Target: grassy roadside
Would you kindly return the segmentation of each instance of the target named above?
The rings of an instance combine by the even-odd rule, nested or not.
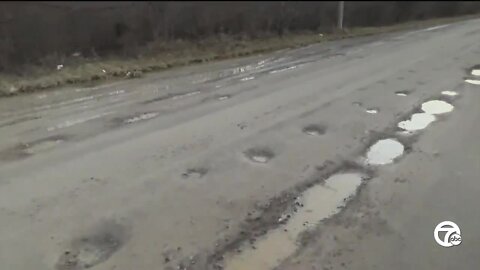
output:
[[[149,55],[130,59],[110,58],[91,60],[79,58],[73,59],[64,59],[64,66],[59,71],[56,67],[38,67],[32,68],[32,72],[22,76],[14,76],[0,73],[0,97],[10,96],[25,93],[48,89],[71,84],[105,81],[111,79],[116,79],[141,77],[143,73],[162,70],[175,67],[224,59],[246,56],[288,48],[293,48],[321,42],[405,30],[410,30],[438,25],[480,17],[479,14],[465,16],[434,19],[422,21],[413,21],[390,26],[378,27],[362,27],[347,29],[343,32],[322,35],[318,33],[288,34],[282,38],[274,37],[248,40],[218,39],[206,40],[194,43],[182,41],[178,41],[165,44],[159,43],[150,45],[147,49]]]

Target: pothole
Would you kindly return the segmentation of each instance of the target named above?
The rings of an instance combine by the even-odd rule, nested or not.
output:
[[[470,84],[476,85],[480,85],[480,80],[470,79],[465,79],[465,83],[466,82]]]
[[[375,108],[369,108],[365,110],[367,111],[366,112],[370,114],[377,114],[379,110]]]
[[[473,69],[471,72],[472,75],[476,76],[480,76],[480,69]]]
[[[398,96],[403,96],[403,97],[408,95],[409,93],[410,95],[410,91],[405,90],[401,91],[398,91],[394,93]]]
[[[208,169],[207,168],[199,167],[197,168],[191,168],[189,169],[185,172],[182,175],[183,178],[188,178],[193,177],[200,178],[207,174],[208,173]]]
[[[128,124],[134,123],[139,121],[151,119],[157,116],[159,114],[157,113],[151,112],[149,113],[144,113],[125,120],[124,122]]]
[[[97,231],[90,235],[76,239],[71,243],[70,248],[64,251],[60,256],[56,265],[56,270],[79,270],[91,268],[105,261],[123,245],[126,240],[126,236],[125,229],[121,226],[113,222],[107,222],[100,227]]]
[[[315,136],[319,136],[325,134],[326,130],[326,127],[322,125],[312,124],[313,125],[309,125],[303,128],[303,132],[309,135]]]
[[[246,151],[245,150],[245,155],[252,161],[259,163],[266,163],[271,159],[275,156],[274,155],[273,151],[268,148],[252,148]]]
[[[232,97],[229,95],[225,95],[217,97],[217,100],[221,101],[226,100]]]
[[[270,231],[265,235],[259,239],[244,244],[241,248],[240,253],[227,255],[224,261],[224,269],[229,270],[260,269],[272,269],[278,266],[280,262],[295,252],[298,248],[297,241],[300,235],[304,232],[314,227],[323,220],[330,217],[340,211],[349,199],[353,197],[362,182],[362,175],[357,173],[344,173],[334,175],[330,177],[321,185],[316,185],[306,191],[296,200],[295,205],[300,207],[293,213],[289,214],[285,213],[277,221],[282,225]]]
[[[442,91],[441,93],[442,95],[451,96],[457,96],[458,94],[458,93],[454,91],[450,91],[446,90],[448,91]]]
[[[451,112],[454,108],[454,106],[442,100],[433,100],[425,102],[421,105],[421,109],[426,113],[431,114],[441,114]]]
[[[409,131],[415,131],[420,130],[425,128],[436,119],[434,115],[427,113],[414,113],[409,120],[402,121],[398,123],[398,127],[404,130]]]
[[[388,139],[384,139],[378,141],[370,147],[367,153],[366,158],[366,163],[370,165],[383,165],[391,163],[395,160],[394,159],[402,155],[404,151],[404,146],[399,142],[395,139],[390,138]]]

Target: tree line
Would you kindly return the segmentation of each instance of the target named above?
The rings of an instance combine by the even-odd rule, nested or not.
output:
[[[311,1],[225,1],[221,2],[195,1],[141,1],[133,2],[0,2],[0,71],[7,72],[25,64],[41,64],[48,60],[48,55],[56,59],[74,54],[80,54],[86,57],[123,54],[136,55],[144,45],[154,42],[167,42],[180,39],[193,41],[224,36],[243,39],[247,39],[301,32],[328,33],[334,31],[336,26],[338,1],[315,2]],[[369,26],[383,26],[408,21],[476,13],[480,11],[480,2],[440,1],[433,2],[421,1],[358,1],[345,3],[344,27]]]

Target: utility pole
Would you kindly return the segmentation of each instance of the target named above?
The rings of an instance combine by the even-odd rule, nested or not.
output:
[[[343,23],[344,7],[344,1],[339,1],[338,10],[338,28],[341,30],[343,30]]]

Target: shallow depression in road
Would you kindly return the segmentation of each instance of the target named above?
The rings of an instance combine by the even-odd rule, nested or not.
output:
[[[325,134],[326,130],[326,127],[322,125],[318,125],[312,124],[314,125],[309,125],[303,128],[303,132],[309,135],[315,136],[319,136]]]
[[[250,160],[255,162],[258,163],[266,163],[271,159],[275,156],[274,155],[273,151],[267,148],[251,148],[245,152],[245,154]]]
[[[425,128],[436,119],[434,115],[426,113],[414,113],[409,120],[402,121],[398,123],[398,127],[407,131],[413,131],[420,130]]]
[[[281,217],[279,221],[281,225],[275,229],[269,232],[255,243],[253,247],[246,243],[238,254],[232,254],[226,257],[224,269],[229,270],[260,269],[272,269],[277,266],[283,260],[295,252],[297,248],[297,244],[298,236],[303,232],[313,227],[323,220],[337,213],[356,192],[362,181],[362,175],[355,173],[346,173],[334,175],[327,179],[323,185],[317,185],[309,189],[299,198],[302,203],[303,207],[299,208],[289,219]]]
[[[370,165],[383,165],[391,163],[395,160],[394,159],[402,155],[404,151],[404,147],[401,143],[394,139],[388,138],[390,139],[384,139],[378,141],[368,149],[366,163]]]
[[[453,105],[441,100],[432,100],[426,102],[422,104],[421,108],[425,113],[432,114],[441,114],[450,112],[454,109]]]

